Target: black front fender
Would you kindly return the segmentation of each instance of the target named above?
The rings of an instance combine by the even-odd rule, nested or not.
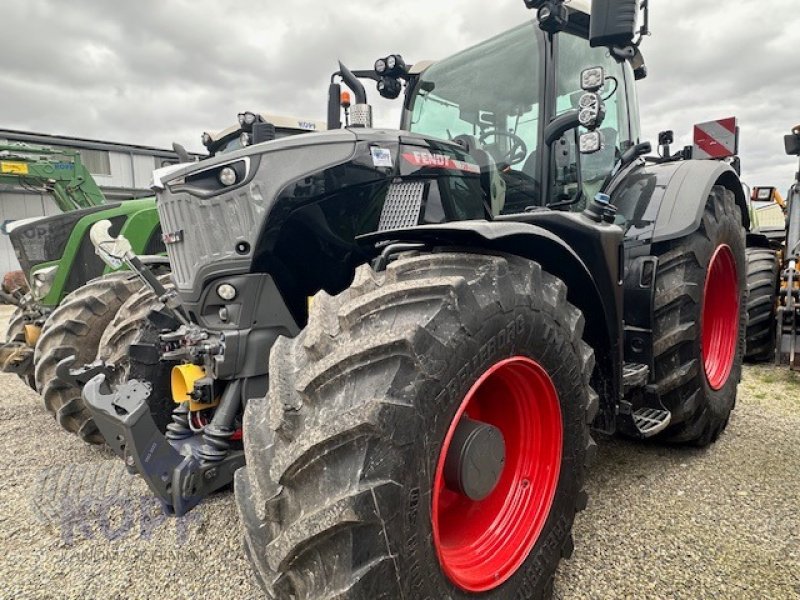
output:
[[[596,424],[604,430],[613,429],[613,415],[621,389],[621,366],[622,298],[620,280],[619,248],[622,240],[622,232],[618,227],[597,228],[592,236],[592,225],[585,225],[579,215],[552,211],[542,211],[505,217],[495,221],[465,221],[373,233],[359,238],[360,242],[373,244],[378,242],[421,243],[434,248],[456,248],[460,250],[509,253],[536,261],[548,272],[562,279],[568,287],[568,300],[583,312],[585,320],[584,338],[594,348],[597,365],[594,384],[601,397],[601,408],[608,420]]]

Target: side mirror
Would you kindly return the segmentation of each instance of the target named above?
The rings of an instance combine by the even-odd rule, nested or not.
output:
[[[785,150],[787,155],[800,156],[800,127],[798,127],[793,130],[793,133],[784,137],[785,145]]]
[[[639,0],[592,0],[592,9],[590,21],[590,34],[589,39],[591,47],[609,46],[628,46],[632,44],[638,30],[637,25]]]

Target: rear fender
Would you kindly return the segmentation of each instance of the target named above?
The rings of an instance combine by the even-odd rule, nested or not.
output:
[[[522,222],[504,221],[462,221],[436,225],[425,225],[412,228],[374,233],[359,238],[360,242],[422,243],[440,249],[449,248],[512,254],[536,261],[548,272],[562,279],[567,284],[569,301],[583,312],[585,320],[584,339],[594,348],[596,361],[593,384],[601,399],[601,413],[594,425],[606,431],[613,431],[615,413],[621,391],[621,295],[601,293],[601,289],[608,290],[608,283],[615,287],[617,282],[603,282],[596,280],[586,263],[562,238],[543,227]]]
[[[688,160],[656,164],[646,163],[626,173],[620,180],[613,182],[609,190],[612,200],[626,220],[626,242],[652,244],[683,237],[697,230],[700,226],[707,199],[713,186],[722,185],[732,192],[741,211],[743,225],[749,230],[750,220],[747,200],[738,176],[730,166],[722,162],[707,160]]]

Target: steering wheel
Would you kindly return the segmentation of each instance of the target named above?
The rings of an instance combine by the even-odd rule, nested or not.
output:
[[[503,156],[497,159],[498,166],[502,171],[507,166],[515,165],[523,162],[526,158],[528,153],[527,146],[523,139],[517,135],[508,131],[504,131],[495,129],[486,131],[481,134],[479,138],[480,143],[485,145],[488,138],[493,137],[495,138],[502,137],[508,138],[511,142],[511,147]]]

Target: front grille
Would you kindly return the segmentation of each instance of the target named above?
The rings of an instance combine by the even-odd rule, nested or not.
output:
[[[407,182],[393,183],[389,188],[381,214],[378,227],[379,231],[407,228],[418,225],[422,208],[425,186],[425,182]]]
[[[258,234],[266,209],[265,196],[258,181],[230,193],[204,199],[181,192],[162,194],[159,199],[158,209],[164,234],[178,240],[166,246],[172,269],[173,280],[178,288],[190,288],[197,270],[200,266],[222,260],[248,258],[251,254],[254,241]],[[236,247],[239,242],[247,242],[249,250],[243,252]]]

